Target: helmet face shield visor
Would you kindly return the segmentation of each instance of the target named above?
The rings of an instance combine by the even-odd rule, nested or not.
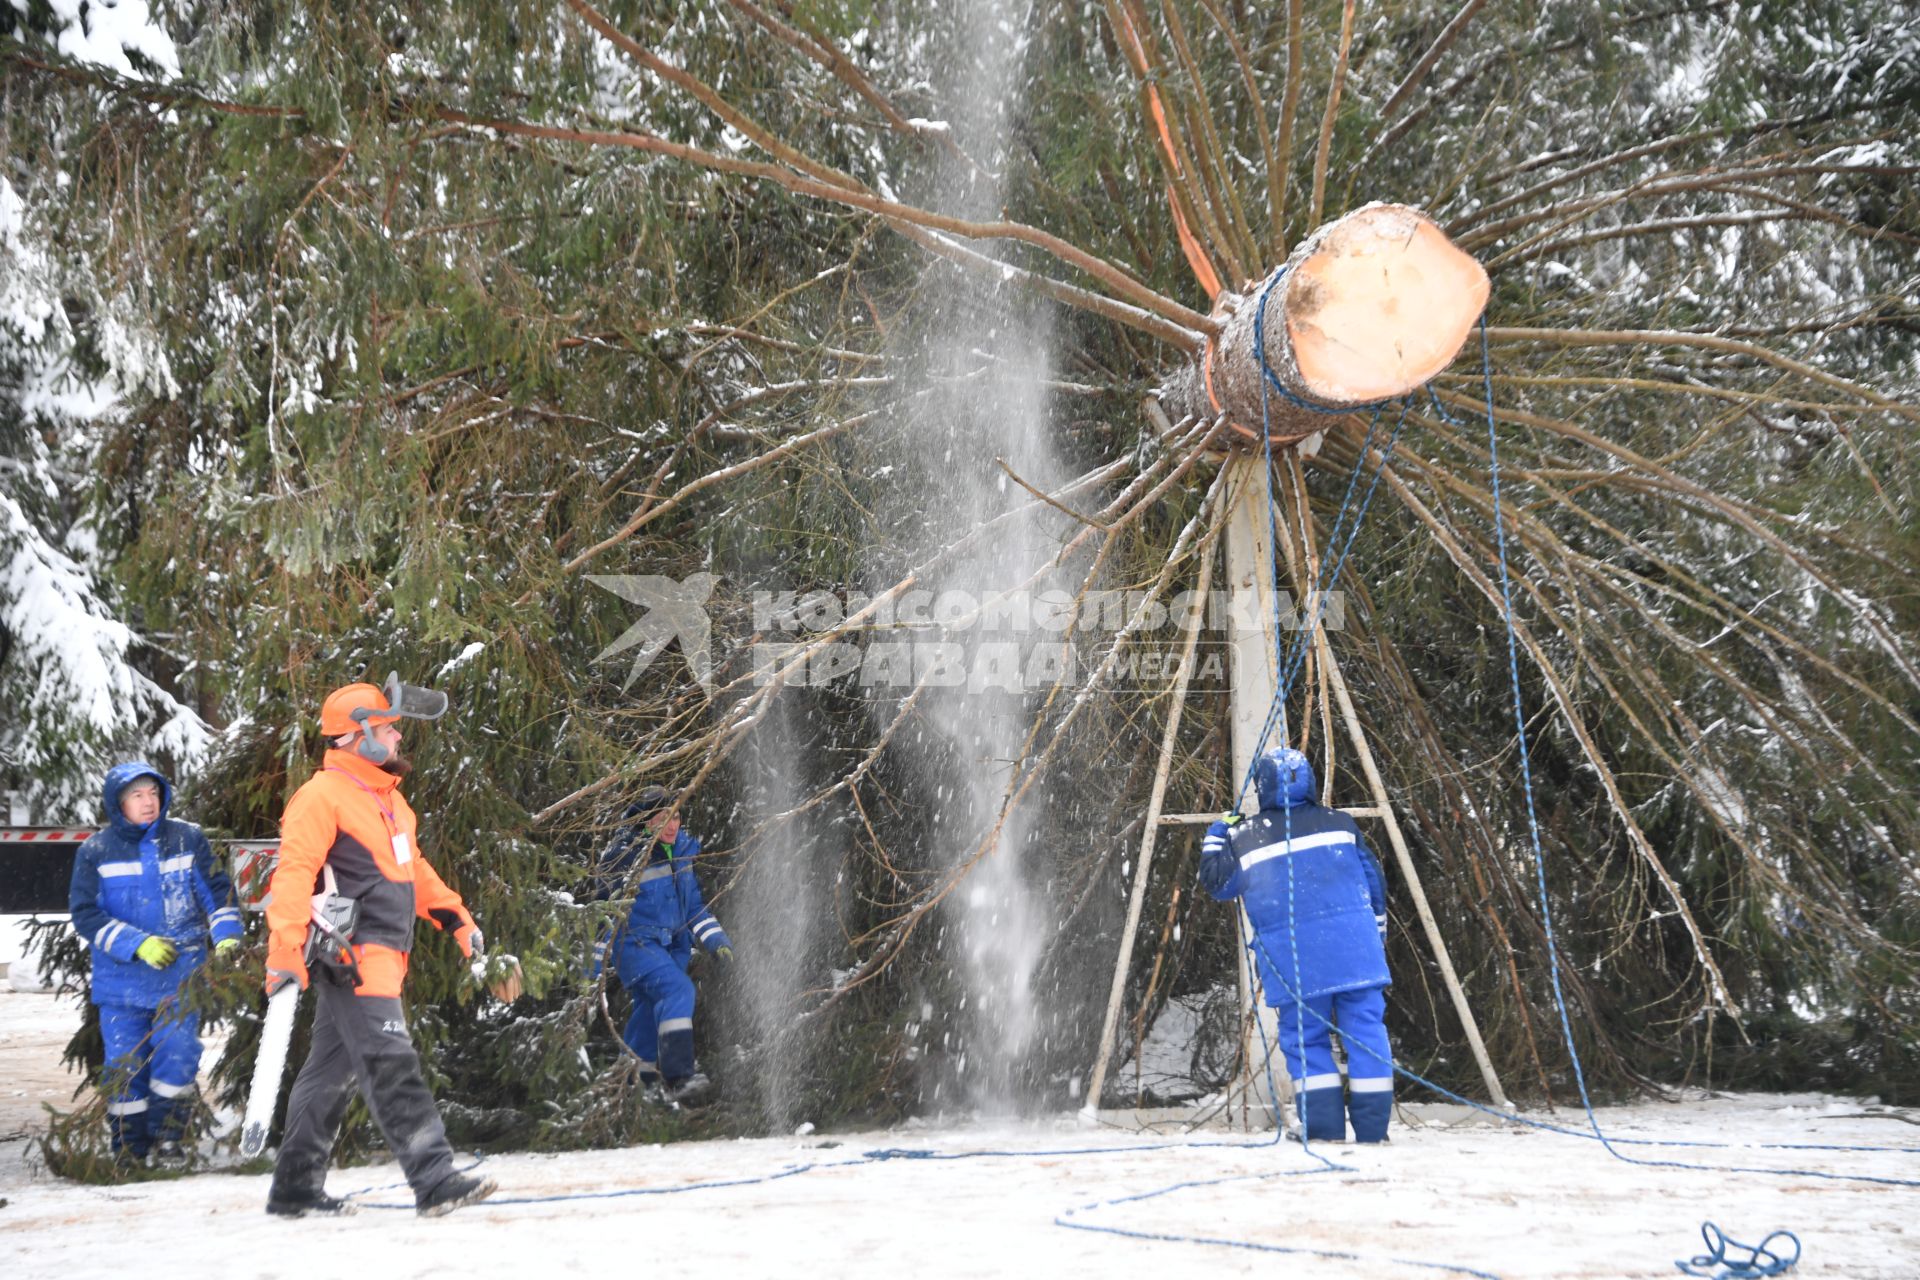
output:
[[[388,707],[384,710],[373,708],[356,708],[352,713],[353,718],[364,726],[407,718],[432,721],[441,718],[448,709],[448,699],[445,693],[401,682],[397,672],[390,672],[382,690]]]
[[[392,715],[432,721],[440,718],[446,713],[449,703],[445,693],[401,682],[397,672],[390,672],[383,689]]]

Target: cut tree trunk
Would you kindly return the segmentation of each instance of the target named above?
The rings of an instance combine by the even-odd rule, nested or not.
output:
[[[1385,401],[1418,389],[1456,358],[1486,305],[1490,281],[1477,261],[1456,247],[1428,217],[1407,205],[1373,203],[1326,224],[1304,240],[1273,275],[1243,293],[1222,293],[1215,306],[1225,325],[1219,336],[1155,392],[1172,424],[1225,417],[1241,440],[1258,443],[1263,419],[1260,369],[1255,330],[1263,291],[1265,362],[1287,394],[1269,389],[1264,417],[1275,446],[1293,445],[1323,429],[1322,412],[1337,412]]]

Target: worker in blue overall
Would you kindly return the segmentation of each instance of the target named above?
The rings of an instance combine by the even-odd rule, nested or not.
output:
[[[152,765],[134,762],[115,766],[106,773],[102,793],[108,825],[89,838],[76,853],[68,899],[73,927],[91,950],[91,999],[98,1007],[106,1061],[105,1077],[110,1138],[115,1158],[126,1163],[150,1156],[157,1167],[182,1168],[188,1162],[183,1142],[192,1112],[201,1051],[197,1017],[179,1008],[177,991],[213,950],[226,957],[239,947],[243,926],[226,877],[199,826],[168,817],[171,783]]]
[[[1315,802],[1316,779],[1305,754],[1287,747],[1264,752],[1256,763],[1254,780],[1260,808],[1253,816],[1231,813],[1210,826],[1202,844],[1201,881],[1216,900],[1242,900],[1252,927],[1256,968],[1267,1003],[1276,1010],[1279,1044],[1291,1078],[1304,1131],[1310,1141],[1344,1141],[1349,1118],[1357,1142],[1386,1141],[1392,1105],[1393,1061],[1384,1022],[1385,992],[1391,981],[1385,956],[1386,902],[1381,870],[1350,816]],[[1345,1091],[1332,1050],[1331,1033],[1336,1026],[1348,1053]]]
[[[628,821],[602,856],[597,873],[596,895],[603,900],[633,893],[625,921],[596,945],[594,975],[610,953],[618,976],[632,1000],[632,1011],[621,1037],[640,1064],[641,1081],[667,1101],[689,1105],[704,1100],[711,1088],[707,1077],[695,1070],[693,1020],[696,988],[687,974],[694,942],[727,964],[734,959],[730,940],[704,902],[693,867],[701,842],[683,829],[664,787],[646,786],[624,812]]]

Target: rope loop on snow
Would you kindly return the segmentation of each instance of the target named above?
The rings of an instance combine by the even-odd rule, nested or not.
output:
[[[1794,1232],[1780,1228],[1766,1235],[1758,1245],[1751,1245],[1729,1238],[1714,1222],[1706,1221],[1700,1227],[1708,1252],[1683,1261],[1676,1260],[1675,1265],[1683,1274],[1708,1280],[1758,1280],[1783,1274],[1795,1266],[1801,1255],[1801,1244]],[[1788,1257],[1773,1247],[1775,1240],[1791,1242],[1792,1254]],[[1745,1257],[1728,1257],[1730,1250],[1745,1251]]]

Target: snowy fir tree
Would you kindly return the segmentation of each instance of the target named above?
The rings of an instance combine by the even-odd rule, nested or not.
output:
[[[159,635],[142,630],[109,571],[120,544],[137,538],[139,514],[150,488],[140,470],[140,429],[130,422],[151,403],[178,395],[139,274],[107,269],[70,239],[64,219],[74,176],[50,159],[63,153],[70,134],[55,115],[28,121],[9,109],[7,166],[0,174],[0,556],[0,695],[10,709],[0,732],[0,788],[24,793],[27,809],[45,822],[85,821],[96,815],[99,773],[119,757],[149,755],[177,766],[191,766],[211,737]],[[138,3],[96,13],[91,29],[75,16],[51,10],[1,18],[10,28],[23,23],[80,65],[110,68],[118,74],[163,76],[175,70],[173,44]]]

